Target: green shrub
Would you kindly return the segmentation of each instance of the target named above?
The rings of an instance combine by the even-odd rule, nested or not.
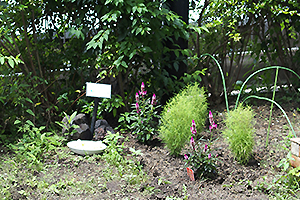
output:
[[[163,111],[161,115],[161,124],[159,128],[159,133],[161,138],[166,145],[172,155],[179,155],[181,151],[184,146],[189,140],[191,136],[191,130],[190,132],[191,123],[193,119],[198,123],[197,128],[198,132],[202,131],[207,115],[207,101],[204,90],[203,88],[199,88],[198,84],[193,85],[189,85],[169,101],[165,106]]]
[[[16,120],[15,123],[16,126],[19,126],[19,132],[23,133],[23,137],[15,144],[10,144],[9,146],[16,154],[18,159],[22,162],[27,160],[28,167],[32,168],[34,167],[38,170],[42,169],[44,162],[51,154],[55,153],[56,147],[63,145],[64,138],[59,136],[53,132],[48,132],[44,131],[45,126],[36,127],[29,119],[24,124],[20,120]]]
[[[254,127],[254,115],[253,110],[249,107],[244,107],[240,104],[235,110],[231,111],[227,115],[225,120],[226,128],[223,132],[224,136],[228,140],[229,146],[234,155],[236,160],[243,164],[247,163],[252,152],[254,144],[254,139],[253,135]]]

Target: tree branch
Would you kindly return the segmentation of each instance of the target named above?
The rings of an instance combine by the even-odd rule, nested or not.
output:
[[[29,59],[33,72],[35,76],[37,75],[35,70],[32,58],[32,55],[30,51],[30,45],[29,40],[27,34],[28,34],[27,31],[27,27],[25,21],[24,11],[22,9],[21,14],[22,20],[24,27],[24,34],[27,46],[27,51]]]

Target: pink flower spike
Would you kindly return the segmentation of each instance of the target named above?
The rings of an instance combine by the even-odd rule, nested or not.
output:
[[[211,152],[208,156],[209,160],[211,157]]]
[[[194,151],[195,149],[195,142],[192,136],[190,142],[190,143],[193,149]]]
[[[139,95],[140,94],[136,93],[135,98],[136,98],[136,102],[139,102]]]
[[[138,101],[135,106],[138,114],[140,111]]]
[[[210,132],[212,129],[217,129],[217,123],[216,125],[213,121],[213,124],[210,126],[209,127]]]
[[[194,120],[192,120],[192,125],[191,130],[192,134],[196,135],[197,134],[196,125]]]
[[[218,129],[217,128],[217,124],[213,123],[212,128]]]
[[[144,82],[142,82],[141,87],[141,91],[144,92],[145,87]]]
[[[206,152],[208,148],[208,147],[207,143],[206,145],[205,143],[204,152]]]
[[[213,118],[212,112],[210,110],[209,113],[209,118]]]
[[[188,157],[185,153],[184,157],[187,161],[188,159]]]
[[[209,120],[211,125],[215,124],[214,123],[213,116],[211,111],[209,111]]]
[[[194,119],[192,121],[192,127],[195,128],[196,128],[196,125]]]
[[[151,105],[155,105],[156,103],[156,95],[154,93],[152,97]]]

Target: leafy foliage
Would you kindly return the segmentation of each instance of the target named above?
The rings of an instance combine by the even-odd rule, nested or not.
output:
[[[179,93],[171,99],[165,106],[161,115],[161,123],[159,127],[159,135],[170,151],[170,153],[175,155],[179,155],[181,151],[184,146],[188,141],[191,135],[189,130],[191,121],[194,119],[198,124],[197,128],[200,132],[204,125],[207,113],[207,103],[205,93],[203,88],[199,88],[198,84],[193,85],[189,85],[185,88]]]
[[[71,139],[71,135],[72,136],[78,131],[75,129],[79,128],[79,126],[73,123],[75,116],[76,118],[77,113],[76,111],[70,116],[65,113],[64,112],[65,117],[63,118],[67,120],[65,121],[63,120],[62,122],[58,121],[54,122],[57,124],[62,128],[64,135],[62,136],[67,136],[67,137],[69,141]]]
[[[10,144],[10,147],[16,152],[17,156],[21,161],[25,160],[29,167],[34,167],[38,170],[42,169],[43,161],[49,157],[55,151],[58,146],[61,146],[64,139],[60,137],[54,133],[50,132],[44,132],[45,126],[37,127],[28,119],[23,125],[20,120],[16,120],[14,125],[20,125],[19,131],[24,133],[22,138],[15,144]]]
[[[111,166],[116,167],[117,171],[118,172],[120,177],[125,179],[129,184],[135,184],[139,183],[144,180],[146,176],[142,170],[142,166],[139,161],[137,161],[134,159],[127,159],[124,154],[125,154],[124,149],[125,148],[124,143],[120,143],[120,139],[123,139],[124,137],[119,135],[119,133],[115,133],[117,134],[110,134],[106,135],[104,141],[102,141],[108,145],[102,157]],[[130,147],[130,151],[133,156],[134,157],[141,154],[140,150],[136,150]]]
[[[229,144],[229,147],[237,160],[238,161],[243,164],[247,163],[251,155],[253,149],[254,143],[254,138],[253,134],[254,130],[253,128],[254,118],[254,114],[252,110],[249,106],[244,108],[241,104],[236,109],[228,113],[225,120],[226,128],[223,132],[224,136],[227,140]]]
[[[97,60],[97,66],[101,66],[102,74],[108,74],[108,76],[115,76],[118,81],[118,89],[126,106],[129,101],[135,89],[135,83],[142,79],[149,80],[153,88],[169,88],[166,90],[157,90],[157,95],[162,97],[162,94],[174,91],[174,86],[171,75],[166,71],[165,66],[169,66],[178,72],[178,62],[184,59],[184,55],[189,55],[189,50],[174,49],[170,49],[165,46],[166,41],[173,43],[172,35],[176,41],[180,38],[187,39],[189,35],[187,29],[187,25],[175,14],[167,9],[165,1],[153,1],[149,2],[141,0],[137,1],[128,1],[110,0],[105,2],[105,6],[101,9],[103,14],[100,20],[102,25],[101,29],[92,39],[87,45],[87,49],[93,49],[101,51]],[[176,56],[175,61],[168,58],[168,52],[174,52]],[[126,89],[128,95],[125,94]]]
[[[195,32],[190,36],[190,47],[198,57],[205,53],[216,55],[217,59],[222,66],[225,76],[228,92],[230,93],[236,85],[237,81],[243,81],[245,78],[245,74],[263,67],[273,65],[279,65],[284,66],[299,72],[297,65],[300,50],[297,48],[299,45],[299,20],[300,16],[299,9],[300,4],[296,1],[291,1],[285,2],[277,0],[273,1],[262,0],[254,1],[238,1],[216,0],[210,1],[207,0],[203,1],[191,1],[191,7],[197,9],[199,14],[193,16],[196,24],[200,27],[205,26],[209,31],[200,34]],[[221,77],[218,73],[212,60],[208,59],[200,62],[198,68],[207,68],[206,76],[203,79],[208,91],[216,98],[222,93]],[[256,91],[257,86],[265,86],[269,89],[274,80],[274,71],[260,73],[260,77],[252,81],[253,89],[252,91]],[[284,81],[298,85],[298,81],[294,81],[288,74],[287,77],[282,76]]]
[[[276,175],[273,179],[271,183],[269,183],[265,181],[256,186],[256,189],[264,191],[267,191],[270,195],[271,199],[299,199],[300,191],[300,187],[299,183],[300,179],[300,168],[298,167],[294,168],[290,166],[290,162],[291,160],[295,160],[292,156],[290,150],[286,157],[281,160],[277,166],[280,170],[281,169],[284,173]]]
[[[0,67],[2,76],[0,89],[1,97],[0,104],[6,110],[1,115],[0,125],[8,135],[15,134],[16,130],[10,130],[17,116],[21,116],[25,118],[30,117],[25,110],[30,109],[35,115],[34,124],[46,124],[47,128],[57,114],[70,106],[69,102],[59,100],[60,95],[67,93],[71,100],[76,95],[75,88],[80,87],[88,79],[87,75],[92,74],[88,67],[92,65],[96,56],[85,50],[85,45],[90,38],[77,38],[71,30],[79,24],[85,28],[80,30],[86,35],[87,27],[92,25],[91,21],[79,22],[78,20],[84,18],[84,13],[90,9],[80,3],[65,1],[26,1],[2,1],[0,5]],[[74,15],[77,20],[72,23]],[[69,13],[69,9],[73,11]],[[80,18],[78,15],[80,11]]]
[[[106,114],[112,113],[113,117],[116,117],[118,113],[118,109],[124,107],[125,105],[121,96],[117,94],[115,95],[111,95],[111,97],[109,100],[108,98],[102,99],[99,100],[98,110],[97,111],[97,115],[98,117],[102,116],[104,119]],[[90,115],[93,113],[94,107],[94,101],[89,101],[85,99],[81,98],[80,100],[79,98],[77,105],[78,105],[82,108],[81,111],[83,113]]]

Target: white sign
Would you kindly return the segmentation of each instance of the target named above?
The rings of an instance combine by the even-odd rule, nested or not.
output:
[[[86,96],[92,97],[111,98],[111,85],[107,84],[90,83],[88,81],[86,84]]]

